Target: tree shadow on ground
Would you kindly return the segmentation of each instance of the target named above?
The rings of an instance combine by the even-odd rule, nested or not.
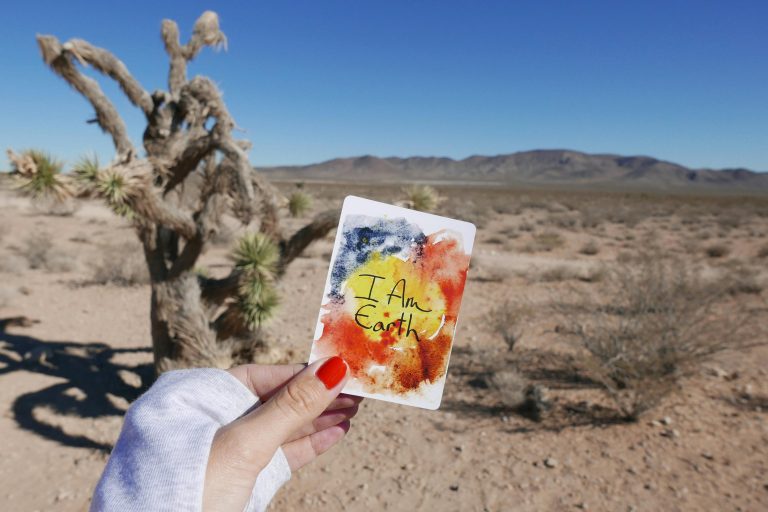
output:
[[[0,331],[0,375],[22,371],[34,373],[65,380],[41,389],[19,395],[11,406],[13,416],[19,427],[66,446],[93,449],[108,453],[112,448],[111,444],[92,439],[86,436],[67,432],[61,427],[42,419],[37,412],[46,409],[60,416],[73,416],[81,418],[100,418],[110,416],[122,417],[125,410],[114,403],[123,400],[131,403],[143,392],[154,377],[154,369],[152,363],[125,364],[114,361],[117,355],[147,353],[152,351],[147,347],[125,348],[114,348],[102,343],[83,343],[60,341],[45,341],[29,336],[11,334]]]

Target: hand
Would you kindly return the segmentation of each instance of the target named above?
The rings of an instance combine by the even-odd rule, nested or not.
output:
[[[271,460],[278,448],[282,448],[292,471],[299,469],[339,442],[350,428],[350,420],[357,412],[361,398],[339,394],[348,377],[348,369],[342,358],[334,357],[317,361],[311,365],[245,365],[233,368],[228,371],[262,400],[262,405],[220,429],[214,436],[206,473],[203,501],[203,510],[242,511],[248,502],[258,474]]]

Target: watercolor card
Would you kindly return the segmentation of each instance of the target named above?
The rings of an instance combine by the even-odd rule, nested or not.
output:
[[[348,195],[344,201],[309,362],[332,355],[341,355],[349,364],[351,377],[342,392],[429,409],[437,409],[440,405],[475,233],[473,224]]]

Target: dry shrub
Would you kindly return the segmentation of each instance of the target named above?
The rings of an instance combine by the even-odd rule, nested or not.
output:
[[[587,269],[583,271],[578,273],[577,277],[580,281],[588,283],[595,283],[603,281],[607,275],[607,271],[604,265],[599,265],[599,266],[587,268]]]
[[[597,244],[594,240],[590,240],[582,246],[583,247],[579,250],[580,254],[587,255],[591,255],[589,256],[595,255],[599,253],[599,248]]]
[[[510,409],[515,409],[520,407],[526,402],[526,393],[529,387],[529,383],[526,378],[517,371],[513,369],[508,369],[495,372],[490,376],[490,386],[498,393],[501,403],[506,407]]]
[[[122,244],[105,247],[100,260],[95,266],[91,283],[98,285],[112,284],[119,286],[132,286],[148,284],[149,278],[141,247],[135,242],[126,242]]]
[[[491,390],[495,392],[504,409],[515,411],[536,421],[540,421],[544,413],[551,408],[552,404],[548,397],[547,389],[543,386],[530,383],[514,366],[493,372],[487,380]]]
[[[479,205],[472,200],[460,199],[455,198],[444,202],[441,209],[441,213],[449,217],[470,222],[474,224],[479,229],[484,228],[490,218],[493,211],[489,205],[485,204]]]
[[[578,274],[570,267],[563,265],[559,265],[547,269],[538,274],[538,280],[542,282],[560,282],[579,278]]]
[[[553,226],[564,229],[571,229],[575,228],[578,222],[578,218],[571,214],[567,213],[560,213],[556,214],[550,214],[547,219],[547,223]]]
[[[77,269],[76,260],[72,255],[58,251],[54,251],[54,249],[50,234],[39,232],[29,236],[24,242],[24,246],[20,249],[21,254],[27,261],[29,268],[34,269],[43,269],[52,272],[67,272]]]
[[[678,387],[680,379],[699,368],[702,362],[720,351],[745,348],[755,344],[740,333],[751,321],[751,312],[745,307],[732,307],[728,302],[728,290],[719,284],[705,283],[697,273],[678,260],[664,260],[647,255],[633,266],[625,266],[609,273],[598,298],[581,293],[576,304],[558,306],[563,318],[564,334],[584,350],[585,364],[593,379],[601,383],[622,414],[633,420],[655,406],[668,394]]]
[[[509,269],[503,268],[497,264],[494,264],[481,256],[478,256],[473,258],[470,264],[472,279],[483,282],[503,282],[511,273]]]
[[[763,290],[763,283],[757,278],[759,273],[741,264],[731,268],[727,275],[724,276],[719,284],[731,295],[750,294],[759,295]]]
[[[730,249],[726,245],[720,244],[709,245],[705,250],[705,254],[709,257],[712,258],[719,258],[727,256],[730,252]]]
[[[604,218],[599,211],[593,208],[588,208],[581,211],[581,217],[580,221],[582,228],[587,229],[593,229],[598,227],[602,222]]]
[[[45,268],[47,262],[53,248],[50,234],[39,232],[33,234],[25,239],[21,252],[22,256],[26,259],[28,264],[31,269],[40,269]]]
[[[757,258],[761,259],[765,259],[768,258],[768,245],[765,245],[758,250],[757,254]]]
[[[565,244],[565,240],[559,233],[548,231],[533,236],[531,243],[525,246],[523,250],[527,252],[549,252],[559,248]]]
[[[499,236],[489,236],[485,241],[485,243],[490,244],[497,245],[501,245],[505,244],[507,240]]]
[[[487,315],[486,320],[495,333],[499,334],[502,338],[509,351],[512,351],[519,340],[523,332],[522,325],[523,321],[531,313],[530,308],[511,301],[505,301],[505,302],[493,308]]]

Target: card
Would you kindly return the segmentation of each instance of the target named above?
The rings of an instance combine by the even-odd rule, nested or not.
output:
[[[476,229],[473,224],[348,195],[344,201],[309,362],[335,355],[342,356],[350,367],[350,378],[343,393],[436,410],[441,401]]]

